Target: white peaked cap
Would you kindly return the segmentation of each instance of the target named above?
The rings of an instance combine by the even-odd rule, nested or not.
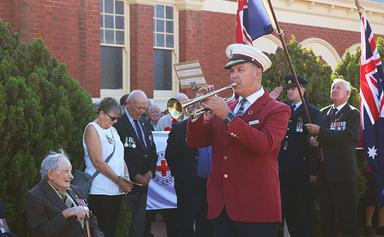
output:
[[[263,72],[264,72],[271,67],[272,63],[268,57],[261,51],[255,47],[243,44],[231,44],[226,48],[226,52],[225,53],[229,60],[227,64],[223,68],[230,69],[233,65],[249,62],[253,62],[261,68],[262,68]]]

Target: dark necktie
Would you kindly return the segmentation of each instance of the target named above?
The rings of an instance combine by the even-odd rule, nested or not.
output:
[[[247,101],[244,97],[243,99],[241,99],[240,103],[240,107],[236,113],[236,116],[241,116],[244,112],[244,106]]]
[[[135,125],[137,134],[138,136],[139,141],[143,144],[144,147],[146,147],[145,144],[142,133],[141,127],[138,120],[134,120]]]
[[[333,122],[335,114],[337,113],[338,109],[337,108],[333,108],[330,113],[329,116],[330,120],[328,121]]]
[[[293,104],[292,107],[292,111],[295,111],[296,109],[296,104]]]

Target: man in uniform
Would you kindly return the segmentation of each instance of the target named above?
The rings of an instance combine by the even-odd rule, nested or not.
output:
[[[287,96],[289,100],[288,104],[291,108],[291,117],[288,126],[286,135],[281,147],[279,157],[279,172],[281,188],[281,194],[283,214],[291,237],[312,237],[314,209],[313,184],[316,180],[316,172],[315,168],[316,160],[316,155],[314,150],[309,143],[309,135],[304,126],[308,122],[304,107],[298,89],[304,95],[307,82],[304,78],[298,76],[299,85],[296,84],[293,76],[289,75],[284,78],[287,85]],[[319,110],[311,104],[306,103],[311,120],[314,121],[318,115]]]
[[[284,136],[290,115],[290,107],[269,97],[269,93],[264,90],[261,84],[262,73],[271,66],[271,62],[267,56],[254,47],[242,44],[232,44],[227,47],[226,54],[229,60],[225,67],[230,73],[230,81],[236,83],[235,91],[239,99],[228,105],[222,97],[212,96],[203,102],[202,106],[210,110],[215,115],[210,119],[204,121],[203,116],[191,119],[187,128],[187,136],[188,144],[192,147],[202,147],[212,145],[212,169],[208,181],[208,218],[214,219],[215,236],[224,237],[276,237],[277,223],[281,222],[281,210],[280,189],[278,173],[278,153]]]
[[[319,177],[320,189],[320,217],[323,236],[337,236],[337,215],[339,218],[343,237],[358,237],[357,205],[356,188],[356,146],[360,123],[360,112],[355,108],[349,105],[348,101],[351,91],[350,83],[342,79],[335,79],[332,84],[330,97],[333,104],[321,109],[319,125],[313,124],[305,124],[311,136],[310,141],[313,146],[322,146],[323,154],[321,161]]]

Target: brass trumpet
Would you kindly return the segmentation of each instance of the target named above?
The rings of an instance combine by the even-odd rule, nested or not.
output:
[[[181,102],[174,98],[169,99],[167,103],[167,109],[169,113],[172,118],[177,119],[179,118],[185,113],[189,115],[192,115],[196,117],[201,115],[205,112],[209,110],[199,105],[199,103],[212,96],[216,96],[217,94],[222,92],[228,89],[232,89],[232,96],[225,99],[225,102],[228,103],[232,101],[235,97],[235,92],[236,82],[234,82],[229,85],[216,90],[211,91],[203,95],[199,96],[196,97],[192,99],[182,103]],[[188,112],[188,107],[190,106],[194,106],[192,112]]]

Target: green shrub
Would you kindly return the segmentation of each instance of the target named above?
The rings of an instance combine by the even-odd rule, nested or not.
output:
[[[27,190],[37,183],[40,178],[38,173],[42,159],[49,151],[63,148],[71,156],[73,167],[78,167],[83,160],[82,147],[82,135],[84,127],[93,117],[92,102],[90,97],[81,87],[78,82],[70,77],[65,66],[56,62],[41,39],[34,40],[31,44],[25,44],[20,41],[18,34],[12,31],[9,24],[0,20],[0,153],[0,165],[2,172],[0,172],[0,197],[6,205],[8,212],[8,221],[12,230],[19,236],[29,236],[28,227],[25,220],[24,197]]]

